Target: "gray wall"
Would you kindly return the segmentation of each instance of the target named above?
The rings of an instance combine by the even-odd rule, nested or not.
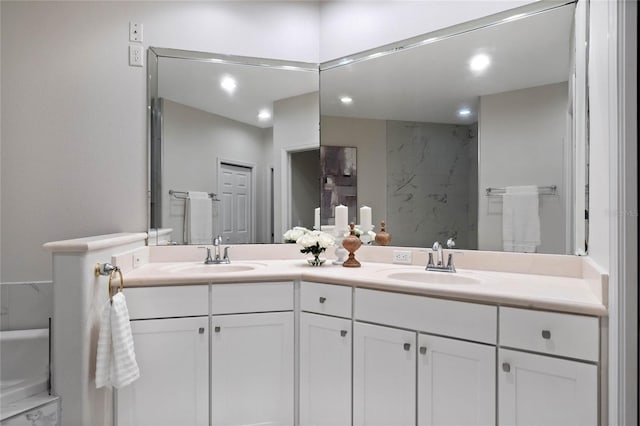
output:
[[[565,202],[566,190],[564,169],[567,126],[568,86],[567,82],[484,96],[480,98],[479,121],[480,168],[479,173],[479,248],[483,250],[502,250],[502,197],[487,197],[484,192],[487,187],[503,187],[513,185],[536,185],[541,186],[558,185],[557,196],[540,195],[540,213],[541,243],[538,252],[566,254],[566,223],[553,218],[565,218]]]
[[[268,194],[266,186],[268,173],[268,161],[272,148],[271,128],[264,129],[212,114],[174,102],[163,100],[163,133],[164,149],[163,172],[163,228],[173,228],[172,241],[183,242],[184,207],[185,201],[168,195],[168,190],[218,192],[218,161],[223,160],[231,162],[255,165],[256,180],[258,187],[254,189],[256,196],[256,211],[261,212],[267,210]],[[258,223],[255,230],[258,242],[266,242],[267,232],[262,223]],[[220,208],[219,203],[214,202],[214,217],[219,218]],[[215,235],[222,233],[219,223],[215,222],[213,229]]]

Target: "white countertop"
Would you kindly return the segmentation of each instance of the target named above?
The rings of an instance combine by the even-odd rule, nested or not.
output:
[[[124,273],[125,288],[130,287],[256,282],[267,282],[287,280],[300,280],[359,287],[491,304],[550,310],[571,313],[601,316],[607,316],[607,309],[601,295],[607,293],[601,289],[594,290],[593,281],[582,277],[573,277],[464,269],[460,269],[454,274],[443,272],[426,272],[423,266],[402,265],[371,262],[362,262],[361,268],[348,268],[328,263],[319,267],[310,267],[303,258],[292,260],[242,260],[229,264],[234,268],[254,268],[249,270],[226,272],[230,265],[204,265],[201,261],[165,262],[150,262]],[[423,283],[390,278],[391,273],[414,273],[420,280],[426,274],[431,282]],[[472,283],[437,283],[441,278],[446,281],[455,280],[461,277],[469,278]]]

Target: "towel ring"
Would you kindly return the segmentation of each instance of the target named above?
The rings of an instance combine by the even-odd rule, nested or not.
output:
[[[121,270],[119,267],[115,267],[110,273],[109,277],[108,286],[108,291],[110,303],[112,303],[113,294],[112,293],[112,284],[113,276],[114,278],[116,271],[119,275],[120,285],[116,292],[116,295],[118,291],[119,292],[123,291],[124,284],[123,277]]]

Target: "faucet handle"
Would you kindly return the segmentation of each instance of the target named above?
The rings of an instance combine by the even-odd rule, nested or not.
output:
[[[453,238],[449,238],[446,244],[449,249],[453,249],[451,248],[455,247],[455,242]]]
[[[210,247],[202,246],[198,246],[198,248],[205,249],[206,249],[207,253],[206,258],[204,262],[207,264],[212,263],[213,261],[211,254],[211,249]]]
[[[213,241],[213,245],[218,246],[222,242],[222,238],[219,234],[218,236],[214,237]]]
[[[230,260],[228,255],[228,251],[230,248],[230,246],[226,246],[224,249],[223,260],[224,260],[228,263],[230,263]]]
[[[432,249],[433,251],[437,251],[441,249],[441,246],[439,242],[437,241],[433,243]]]

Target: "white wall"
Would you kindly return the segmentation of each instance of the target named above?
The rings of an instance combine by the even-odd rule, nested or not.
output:
[[[568,87],[567,82],[484,96],[480,97],[479,118],[479,197],[478,248],[482,250],[502,250],[502,199],[498,197],[487,197],[484,191],[488,187],[501,187],[516,185],[535,185],[542,186],[557,185],[557,195],[540,195],[540,206],[541,244],[537,252],[566,254],[565,242],[566,224],[553,218],[565,218],[565,186],[564,159],[567,127],[566,117],[568,101]]]
[[[281,242],[283,234],[292,226],[291,219],[291,204],[285,194],[291,194],[288,158],[288,152],[293,152],[319,148],[319,92],[314,92],[274,102],[273,129],[273,149],[274,181],[280,184],[275,185],[274,198],[274,242]]]
[[[611,215],[615,214],[616,207],[610,200],[611,173],[610,166],[610,153],[611,147],[609,143],[610,121],[616,117],[610,107],[616,102],[609,98],[615,94],[615,87],[610,86],[610,62],[609,39],[615,35],[609,33],[609,25],[610,15],[608,2],[593,0],[590,4],[589,59],[589,116],[590,130],[589,134],[590,148],[589,211],[589,256],[606,270],[610,270],[610,241],[611,237],[610,224]]]
[[[271,128],[263,129],[173,102],[164,99],[163,104],[163,145],[164,151],[162,187],[163,209],[163,227],[173,228],[172,240],[183,244],[184,200],[173,197],[168,194],[168,190],[189,191],[220,192],[217,163],[220,159],[237,164],[253,164],[258,187],[254,189],[256,195],[256,211],[263,212],[267,207],[267,192],[263,184],[267,181],[268,156],[271,151]],[[262,229],[263,223],[258,223],[255,232],[262,242],[266,231]],[[216,220],[220,218],[220,205],[214,201],[214,215]],[[219,221],[213,224],[214,235],[222,234]]]
[[[322,2],[320,10],[320,61],[323,62],[454,25],[521,6],[532,2],[528,0],[488,0],[484,1],[470,0],[423,0],[413,1],[409,0],[381,1],[340,1],[331,0]]]
[[[147,184],[146,97],[145,68],[128,67],[128,21],[135,20],[144,24],[144,47],[155,46],[315,62],[319,59],[318,6],[315,2],[55,2],[3,2],[1,18],[2,86],[1,238],[2,266],[0,282],[46,280],[51,278],[51,256],[40,248],[44,242],[121,231],[143,231],[147,225]]]

